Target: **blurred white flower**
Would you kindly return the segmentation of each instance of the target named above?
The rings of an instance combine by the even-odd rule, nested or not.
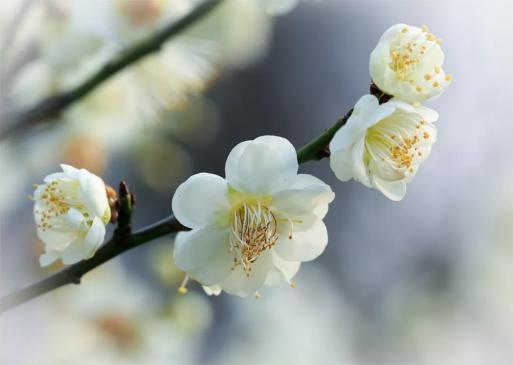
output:
[[[271,15],[284,15],[292,11],[298,4],[302,0],[261,0],[265,7],[266,12]]]
[[[34,193],[34,215],[37,226],[38,237],[45,243],[45,252],[39,259],[41,266],[47,266],[59,259],[67,265],[92,257],[103,242],[105,234],[105,226],[110,220],[110,209],[106,194],[106,188],[103,181],[97,176],[90,173],[84,169],[79,170],[69,165],[61,165],[63,172],[51,174],[46,177],[43,184],[38,185]]]
[[[264,4],[255,0],[226,0],[216,9],[164,44],[161,50],[120,72],[104,83],[82,100],[71,107],[64,115],[75,130],[82,131],[86,130],[114,149],[131,142],[147,124],[170,117],[170,113],[184,108],[192,96],[199,95],[224,71],[235,68],[242,68],[261,58],[265,53],[271,37],[272,18],[265,12]],[[181,18],[193,9],[198,2],[193,0],[167,1],[152,0],[136,1],[98,1],[75,0],[60,2],[57,16],[50,17],[44,25],[39,38],[40,58],[27,65],[18,77],[11,94],[18,106],[28,106],[50,94],[75,87],[86,79],[122,50],[163,27]],[[118,138],[111,138],[114,131]]]
[[[329,186],[313,176],[304,174],[297,174],[298,164],[295,150],[288,140],[274,136],[265,136],[240,143],[229,154],[226,164],[226,180],[214,174],[201,173],[194,175],[178,187],[172,199],[173,212],[181,223],[193,229],[176,236],[174,257],[176,265],[201,284],[210,287],[209,294],[221,290],[244,297],[255,293],[264,285],[275,285],[285,282],[289,282],[299,269],[300,262],[313,260],[323,252],[328,240],[326,228],[322,221],[334,196]]]
[[[425,27],[420,28],[397,23],[385,32],[372,52],[370,58],[370,75],[375,84],[384,92],[405,101],[412,103],[420,103],[440,95],[451,82],[452,76],[445,73],[442,67],[444,59],[444,54],[440,46],[440,40]]]
[[[431,123],[438,119],[437,113],[425,107],[416,107],[404,102],[395,99],[380,105],[376,97],[369,95],[364,95],[357,103],[351,116],[345,125],[335,135],[330,144],[331,157],[330,164],[332,169],[338,178],[343,181],[348,181],[352,178],[371,188],[377,189],[390,199],[395,200],[401,200],[406,192],[406,184],[412,180],[416,173],[420,164],[429,156],[432,144],[436,142],[437,132],[435,126]]]

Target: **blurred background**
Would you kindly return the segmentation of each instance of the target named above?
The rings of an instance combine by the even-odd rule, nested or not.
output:
[[[455,77],[451,86],[441,98],[428,104],[439,112],[439,139],[402,202],[395,203],[355,182],[341,183],[333,176],[327,160],[307,163],[299,170],[316,175],[331,185],[337,196],[326,219],[330,240],[323,256],[303,265],[296,279],[297,288],[273,288],[263,291],[261,300],[206,296],[196,283],[184,297],[175,292],[184,276],[172,264],[172,237],[149,243],[109,262],[86,276],[81,285],[57,290],[0,316],[0,363],[5,365],[54,364],[220,364],[291,364],[392,365],[513,364],[513,162],[508,146],[513,142],[513,93],[510,83],[513,78],[513,4],[506,0],[455,0],[451,1],[357,0],[292,1],[288,0],[229,0],[157,52],[115,76],[55,120],[0,142],[0,296],[61,269],[56,265],[42,271],[36,261],[43,248],[36,235],[29,199],[33,185],[64,162],[91,170],[113,186],[125,179],[138,197],[134,225],[139,228],[169,214],[173,190],[191,174],[204,171],[224,175],[225,158],[235,144],[267,133],[287,137],[298,149],[343,115],[369,87],[368,57],[383,32],[394,23],[425,24],[442,40],[446,58],[444,69]],[[48,96],[79,84],[120,50],[184,15],[199,2],[192,0],[110,0],[32,0],[0,3],[1,70],[1,112],[24,109]],[[1,128],[11,122],[3,118]]]

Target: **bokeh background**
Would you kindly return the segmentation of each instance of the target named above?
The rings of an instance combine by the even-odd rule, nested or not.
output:
[[[394,23],[427,24],[442,41],[446,57],[444,68],[455,77],[445,95],[428,105],[439,112],[439,140],[402,201],[397,204],[355,182],[341,183],[335,179],[326,160],[301,165],[301,171],[315,174],[331,185],[337,196],[326,219],[330,240],[323,256],[302,266],[293,289],[287,287],[264,290],[261,299],[242,299],[226,295],[210,298],[195,284],[184,297],[175,292],[183,276],[172,264],[172,237],[137,248],[87,275],[80,286],[62,288],[0,316],[0,363],[7,365],[42,364],[220,364],[290,364],[393,365],[512,364],[513,360],[513,163],[509,148],[513,141],[513,42],[512,3],[507,0],[455,0],[449,1],[365,0],[283,1],[230,0],[202,23],[155,56],[125,72],[51,123],[0,142],[0,294],[7,294],[60,268],[40,269],[37,260],[42,248],[36,237],[30,200],[33,185],[63,162],[90,169],[114,186],[123,178],[139,198],[133,224],[138,228],[169,214],[173,189],[191,174],[204,171],[223,175],[225,158],[235,143],[266,134],[281,135],[300,147],[338,119],[369,89],[368,58],[382,32]],[[77,83],[123,47],[155,29],[153,8],[133,8],[136,1],[88,1],[70,10],[67,1],[39,0],[1,3],[0,8],[2,111],[24,107]],[[168,0],[163,23],[180,16],[196,1]],[[109,6],[120,13],[113,17]]]

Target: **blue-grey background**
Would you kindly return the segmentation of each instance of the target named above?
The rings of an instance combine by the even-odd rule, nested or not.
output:
[[[513,64],[513,5],[507,0],[433,1],[327,1],[302,3],[292,13],[277,19],[268,56],[253,66],[224,75],[206,94],[217,108],[219,123],[215,136],[202,143],[177,142],[189,155],[188,174],[205,171],[223,175],[225,159],[234,144],[266,134],[281,135],[300,147],[343,115],[369,87],[368,57],[382,32],[392,24],[402,22],[419,26],[425,23],[442,40],[446,58],[444,69],[453,74],[454,82],[442,97],[428,104],[441,115],[437,123],[439,139],[401,203],[393,202],[355,182],[341,183],[333,176],[327,160],[304,164],[299,170],[316,175],[331,185],[337,196],[326,219],[330,240],[325,252],[317,261],[305,264],[297,278],[297,289],[282,288],[266,291],[260,301],[239,299],[224,295],[208,299],[213,309],[213,321],[192,351],[195,362],[203,364],[438,364],[510,364],[513,360],[513,231],[513,162],[509,148],[513,140],[513,92],[511,87]],[[18,185],[19,203],[1,218],[0,278],[5,292],[37,279],[36,256],[30,254],[35,243],[30,202],[23,200],[40,175]],[[129,153],[109,157],[104,180],[113,184],[122,179],[129,181],[139,200],[133,224],[138,228],[169,213],[172,191],[186,176],[177,179],[165,189],[151,189],[137,173]],[[24,333],[36,330],[39,299],[0,318],[0,341],[24,349]],[[151,244],[128,253],[121,259],[132,275],[141,275],[153,289],[152,276],[144,258],[152,252]],[[32,150],[29,143],[20,148],[19,154],[46,153]],[[169,163],[164,159],[155,164],[165,171]],[[174,288],[160,287],[154,290],[174,294]]]

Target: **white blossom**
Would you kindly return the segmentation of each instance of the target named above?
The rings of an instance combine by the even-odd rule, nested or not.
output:
[[[43,184],[38,185],[34,193],[34,215],[37,226],[38,237],[45,243],[45,252],[39,259],[41,266],[47,266],[59,259],[67,265],[92,257],[103,242],[105,234],[105,225],[109,222],[111,213],[107,198],[104,182],[97,176],[84,169],[77,169],[68,165],[61,165],[63,172],[55,173],[46,177]]]
[[[226,179],[213,174],[203,173],[194,175],[178,187],[173,197],[172,204],[173,211],[179,221],[193,231],[178,234],[175,241],[174,259],[177,266],[186,272],[188,276],[206,286],[209,294],[218,294],[221,290],[243,297],[254,294],[264,285],[275,285],[285,282],[290,282],[299,269],[301,262],[313,260],[323,252],[328,240],[326,228],[322,221],[334,196],[329,186],[312,175],[298,174],[298,163],[294,147],[284,138],[273,136],[263,136],[253,140],[240,143],[229,154],[225,167]]]
[[[379,105],[377,98],[371,95],[364,95],[357,103],[351,116],[345,125],[335,134],[330,144],[331,158],[331,168],[340,180],[347,181],[353,178],[366,186],[377,189],[392,200],[401,200],[406,192],[406,184],[411,181],[417,172],[420,164],[429,156],[432,144],[436,142],[437,132],[435,126],[431,123],[438,119],[438,114],[434,111],[425,107],[417,107],[399,100],[393,99],[386,103]]]
[[[440,95],[450,84],[452,76],[444,72],[443,68],[444,54],[440,46],[441,40],[431,33],[426,26],[421,28],[400,24],[396,24],[388,29],[382,36],[370,57],[370,74],[373,81],[383,92],[411,103],[420,103]]]

